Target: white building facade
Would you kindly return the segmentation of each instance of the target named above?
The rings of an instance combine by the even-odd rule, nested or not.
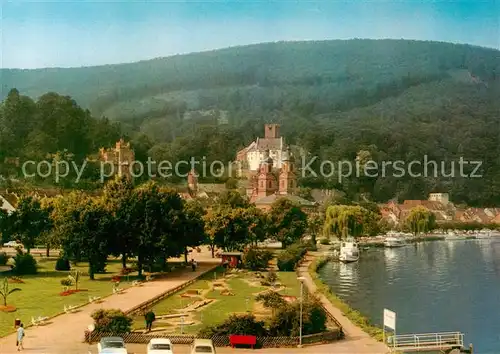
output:
[[[278,124],[265,124],[265,133],[263,138],[258,138],[245,148],[241,150],[237,153],[237,163],[238,161],[241,170],[256,171],[259,169],[260,163],[265,156],[267,150],[269,150],[269,156],[273,159],[273,168],[281,168],[282,158],[284,152],[286,148],[284,138],[280,136]]]

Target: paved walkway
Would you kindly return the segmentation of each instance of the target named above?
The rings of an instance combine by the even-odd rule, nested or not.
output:
[[[193,255],[200,263],[196,273],[189,270],[173,274],[172,277],[147,283],[141,287],[129,288],[123,294],[110,296],[100,304],[91,304],[84,307],[77,313],[66,315],[61,315],[45,326],[27,328],[25,342],[25,352],[36,354],[80,354],[97,353],[96,346],[82,343],[84,331],[92,321],[90,315],[95,309],[104,308],[119,308],[125,311],[164,292],[192,279],[196,276],[214,266],[214,261],[219,263],[220,259],[211,259],[207,251]],[[301,348],[279,348],[258,350],[259,353],[272,354],[377,354],[385,354],[389,352],[388,348],[373,339],[367,334],[353,324],[323,296],[319,296],[325,306],[343,326],[346,335],[346,339],[326,345],[308,346]],[[318,254],[313,253],[308,255],[299,269],[300,274],[305,277],[305,282],[308,288],[313,292],[317,289],[308,272],[308,266]],[[0,339],[0,354],[13,354],[18,353],[15,347],[15,334]],[[127,346],[131,354],[146,354],[146,344],[132,344]],[[252,350],[223,348],[217,348],[218,353],[222,354],[256,352]],[[189,354],[189,346],[175,345],[176,354]]]
[[[25,346],[25,352],[40,354],[88,354],[88,345],[82,344],[85,329],[93,322],[90,315],[94,310],[102,308],[117,308],[126,311],[143,302],[155,297],[188,281],[215,266],[213,262],[202,262],[194,273],[191,269],[173,273],[170,277],[146,283],[142,286],[128,288],[122,294],[109,296],[99,304],[90,304],[82,307],[81,311],[71,314],[65,314],[52,319],[47,325],[36,327],[30,327],[26,329]],[[15,333],[0,339],[0,354],[18,353],[15,344],[16,340]]]
[[[332,351],[328,353],[345,353],[368,354],[385,354],[389,352],[389,348],[382,343],[375,340],[355,325],[337,308],[332,305],[324,295],[318,293],[321,301],[327,310],[336,318],[343,328],[345,335],[345,340],[321,347],[327,348]],[[315,258],[320,256],[321,254],[317,252],[309,252],[300,266],[298,271],[300,275],[305,278],[304,282],[308,289],[313,293],[317,292],[317,287],[309,273],[308,268]],[[316,353],[316,351],[310,351],[310,353]]]

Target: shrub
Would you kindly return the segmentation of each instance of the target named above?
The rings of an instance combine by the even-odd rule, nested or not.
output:
[[[278,257],[277,265],[280,271],[294,271],[296,265],[298,261],[297,260],[296,256],[286,251],[281,253]]]
[[[270,320],[269,331],[272,336],[299,336],[300,316],[300,301],[295,301],[294,303],[279,307]],[[302,334],[305,335],[324,332],[326,329],[327,316],[320,302],[315,298],[311,298],[303,302],[302,321]]]
[[[37,263],[33,256],[30,254],[28,254],[19,253],[15,256],[14,260],[15,264],[13,270],[14,273],[19,275],[36,274],[37,272]]]
[[[225,183],[225,185],[226,189],[230,190],[232,189],[236,189],[238,186],[238,181],[236,179],[232,178],[228,178]]]
[[[278,256],[278,260],[277,264],[280,271],[294,271],[297,264],[307,252],[307,247],[302,244],[298,243],[291,245],[284,251]]]
[[[267,331],[263,321],[257,321],[254,315],[250,314],[238,315],[233,314],[221,324],[213,326],[206,327],[199,331],[198,336],[202,338],[210,338],[214,336],[222,336],[234,334],[261,336],[267,336]]]
[[[4,252],[0,252],[0,266],[5,266],[7,263],[10,257],[10,256],[6,255],[8,254]]]
[[[67,278],[60,280],[61,285],[67,287],[71,286],[73,282],[72,281],[71,279]]]
[[[250,248],[245,251],[243,258],[243,264],[245,268],[252,270],[258,270],[267,268],[269,262],[273,257],[273,252],[266,250],[262,250],[255,248]]]
[[[330,240],[327,238],[323,238],[320,240],[320,244],[325,245],[330,245]]]
[[[266,279],[270,284],[274,284],[278,279],[276,272],[272,271],[271,271],[267,273]]]
[[[91,314],[92,319],[94,320],[95,330],[98,332],[103,332],[116,334],[127,333],[131,332],[131,327],[133,320],[129,317],[122,311],[118,309],[98,309]]]
[[[55,269],[55,270],[60,271],[68,271],[71,269],[70,262],[68,259],[64,258],[58,258],[56,262]]]
[[[273,309],[277,309],[287,305],[287,302],[283,298],[281,295],[274,291],[267,291],[269,292],[262,293],[257,296],[256,296],[255,300],[258,301],[263,302],[263,305],[267,308]]]

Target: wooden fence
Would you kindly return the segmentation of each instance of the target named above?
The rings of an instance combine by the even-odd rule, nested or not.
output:
[[[155,334],[150,333],[134,332],[123,334],[92,332],[85,332],[85,342],[89,344],[99,342],[101,338],[116,336],[123,338],[126,343],[147,344],[153,338],[167,338],[171,340],[172,344],[191,344],[198,337],[190,335],[166,335],[161,333]],[[257,347],[264,348],[291,347],[296,347],[299,343],[299,337],[257,337]],[[307,345],[318,344],[331,342],[341,338],[341,333],[337,330],[334,330],[316,334],[302,336],[302,344]],[[230,346],[229,336],[215,336],[211,338],[216,347],[225,347]]]
[[[144,311],[149,309],[156,304],[166,298],[172,295],[189,286],[198,280],[206,274],[212,271],[218,267],[218,264],[214,264],[214,266],[202,273],[197,276],[189,281],[182,284],[163,293],[158,296],[148,300],[126,311],[126,315],[135,315],[140,314]]]

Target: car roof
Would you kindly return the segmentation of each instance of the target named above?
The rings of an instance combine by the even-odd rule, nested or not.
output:
[[[171,344],[171,343],[170,339],[166,338],[154,338],[150,340],[151,345],[152,344]]]
[[[101,341],[104,342],[115,342],[119,341],[122,342],[124,341],[123,338],[119,337],[105,337],[101,338]]]
[[[193,343],[193,345],[206,345],[213,346],[213,341],[209,339],[195,339]]]

